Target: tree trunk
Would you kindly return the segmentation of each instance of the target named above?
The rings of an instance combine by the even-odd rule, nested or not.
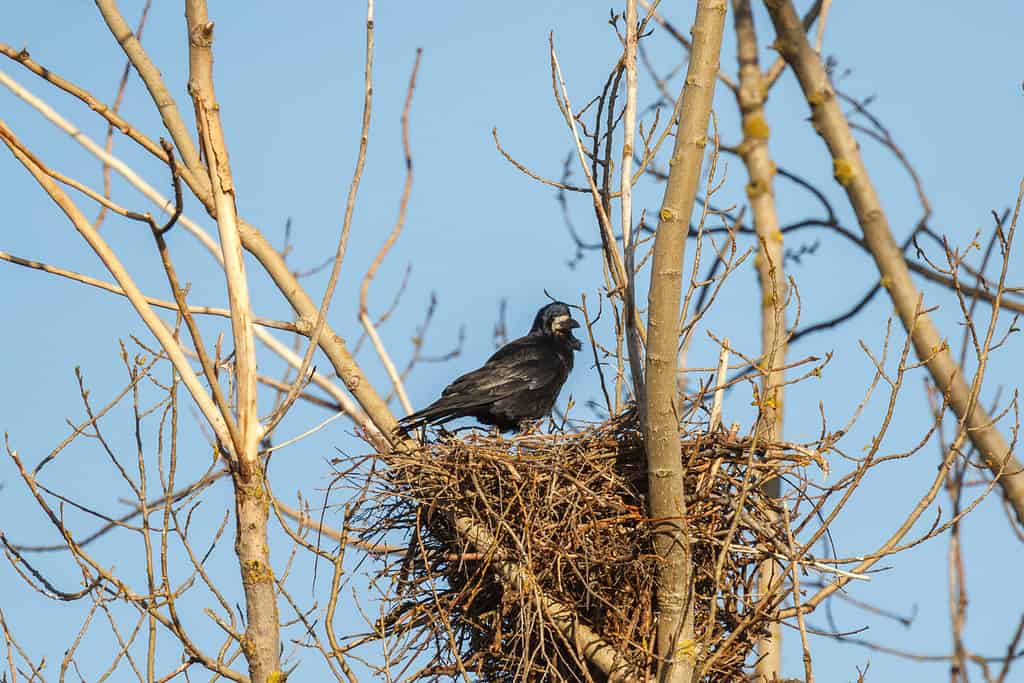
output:
[[[686,526],[682,460],[678,430],[676,366],[680,311],[683,257],[707,139],[707,131],[717,74],[726,12],[726,0],[698,0],[693,32],[694,39],[683,93],[679,123],[655,239],[649,299],[644,432],[647,455],[650,517],[654,520],[654,549],[660,560],[656,593],[658,681],[689,683],[694,671],[696,649],[692,617],[692,567]]]
[[[755,259],[760,288],[762,381],[757,432],[759,440],[777,442],[782,436],[784,371],[775,369],[784,365],[787,351],[786,317],[787,281],[783,267],[783,240],[776,208],[773,181],[776,167],[770,156],[768,142],[770,132],[764,106],[768,91],[767,81],[759,66],[757,39],[750,0],[733,0],[739,71],[739,86],[736,97],[742,118],[743,141],[739,150],[749,176],[746,191],[760,248]],[[756,667],[757,680],[771,681],[781,674],[781,624],[773,623],[767,636],[758,641],[759,658]],[[766,596],[780,569],[772,558],[761,562],[758,572],[758,593]],[[781,491],[779,479],[768,482],[765,493],[778,498]]]

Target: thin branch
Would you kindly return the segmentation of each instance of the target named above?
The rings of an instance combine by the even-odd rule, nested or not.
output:
[[[4,251],[0,251],[0,259],[20,266],[69,279],[120,296],[127,296],[123,289],[113,284],[92,277],[44,263],[16,256]],[[295,333],[300,332],[294,323],[257,317],[253,317],[254,324],[269,328]],[[209,315],[226,318],[230,316],[230,311],[226,309],[206,306],[188,305],[188,311],[195,315]],[[145,299],[150,305],[172,311],[180,310],[176,302],[145,296]]]
[[[632,165],[633,161],[637,103],[637,57],[638,33],[636,0],[627,0],[625,48],[623,59],[626,75],[626,104],[623,121],[623,142],[620,169],[620,203],[625,275],[624,314],[629,362],[636,400],[642,405],[645,394],[643,368],[643,352],[637,327],[639,319],[636,309],[635,264],[636,245],[632,222],[632,190],[633,180]]]

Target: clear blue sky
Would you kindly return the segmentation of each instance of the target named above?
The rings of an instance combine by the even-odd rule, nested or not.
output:
[[[331,322],[342,335],[355,341],[358,282],[395,221],[403,176],[399,116],[416,47],[425,49],[410,124],[416,176],[405,229],[371,290],[371,310],[386,308],[408,263],[414,268],[401,307],[381,333],[400,364],[432,291],[440,301],[427,352],[445,353],[466,326],[464,354],[444,366],[422,365],[407,382],[413,404],[423,406],[453,375],[476,366],[489,354],[499,303],[507,298],[510,334],[524,332],[547,291],[568,301],[597,300],[602,276],[595,254],[571,269],[574,252],[552,190],[521,175],[497,153],[490,135],[495,126],[510,153],[545,176],[558,177],[571,142],[551,96],[546,37],[552,30],[575,106],[596,95],[618,53],[606,6],[585,2],[519,4],[391,2],[377,7],[374,118],[366,170]],[[1024,5],[1011,1],[978,3],[867,0],[833,3],[823,52],[838,59],[842,88],[857,97],[877,96],[871,110],[884,121],[920,174],[934,210],[931,225],[961,246],[1015,199],[1021,177],[1024,62],[1019,47]],[[361,103],[364,7],[357,3],[306,3],[299,10],[277,2],[213,3],[217,85],[242,214],[278,245],[291,218],[295,268],[312,268],[333,252],[354,162]],[[125,382],[116,341],[134,333],[151,342],[123,299],[0,262],[5,353],[0,361],[0,427],[29,464],[39,461],[83,416],[73,369],[81,366],[96,405],[104,404]],[[943,537],[894,559],[870,583],[851,586],[851,596],[915,618],[909,629],[837,603],[834,627],[895,648],[934,656],[950,652],[946,583],[947,542]],[[5,7],[0,39],[110,102],[124,62],[92,5],[40,0]],[[993,496],[967,519],[968,645],[980,655],[1001,656],[1024,605],[1011,583],[1019,579],[1024,547],[1010,532],[998,498]],[[792,357],[836,353],[821,382],[791,392],[786,413],[787,437],[798,441],[818,433],[818,400],[835,428],[846,421],[862,395],[871,368],[856,341],[878,347],[890,306],[881,298],[850,326],[806,339],[792,349]],[[0,250],[103,277],[98,261],[22,168],[5,152],[0,155],[5,227]],[[879,469],[832,531],[841,556],[871,552],[922,494],[939,458],[931,444],[910,460]],[[788,248],[820,242],[815,253],[789,269],[802,293],[802,320],[813,323],[854,302],[870,284],[870,263],[836,236],[805,232],[790,237]],[[855,227],[792,75],[786,73],[773,92],[768,107],[772,153],[778,164],[825,187],[845,224]],[[0,564],[1,608],[31,654],[47,657],[51,677],[84,615],[80,609],[27,593],[7,564]],[[329,457],[366,450],[338,421],[300,445],[280,452],[270,470],[276,493],[293,501],[297,489],[317,501],[328,481]],[[43,481],[114,514],[128,492],[94,442],[80,442],[51,467]],[[912,662],[825,639],[813,639],[818,680],[849,681],[870,662],[869,680],[934,679],[945,675],[946,664]],[[99,163],[5,90],[0,93],[0,115],[48,164],[99,187]],[[181,105],[188,111],[184,19],[180,3],[157,1],[142,39]],[[758,338],[753,268],[749,263],[733,279],[704,328],[756,355]],[[53,542],[55,537],[7,459],[0,459],[0,528],[16,542]],[[921,216],[912,186],[890,155],[868,140],[862,148],[898,240]],[[104,230],[147,292],[165,297],[167,290],[150,237],[138,225],[108,218]],[[206,255],[179,229],[169,239],[194,302],[223,305],[223,285]],[[882,450],[900,452],[918,440],[928,421],[920,374],[909,385]],[[106,128],[85,109],[4,60],[0,67],[99,140]],[[985,401],[1020,389],[1020,342],[1014,338],[992,361]],[[163,132],[143,89],[132,79],[121,112],[154,139]],[[182,479],[208,466],[209,450],[186,415]],[[208,540],[231,498],[220,485],[197,514],[196,533]],[[945,293],[925,286],[927,301],[957,349],[956,301]],[[140,547],[136,537],[113,535],[95,550],[104,564],[122,566]],[[289,310],[254,267],[254,298],[260,315],[287,317]],[[719,89],[715,107],[724,143],[738,143],[736,107],[729,92]],[[649,42],[651,57],[664,73],[683,59],[674,41],[658,28]],[[118,139],[114,148],[164,192],[167,184],[160,166]],[[562,394],[581,401],[598,395],[594,371],[581,361]],[[780,183],[777,196],[784,221],[800,219],[813,209],[806,196]],[[743,204],[744,169],[736,159],[725,157],[728,179],[719,204]],[[870,441],[881,408],[877,401],[842,445],[852,455]],[[40,560],[64,590],[78,590],[81,577],[73,565],[49,556]],[[134,463],[128,411],[109,422],[111,441]],[[281,439],[298,434],[326,416],[303,406],[281,427]],[[210,558],[237,600],[229,537]],[[645,180],[637,191],[636,207],[655,211],[662,188]],[[795,634],[786,630],[786,675],[803,676]],[[597,238],[586,198],[570,205],[577,228]],[[665,3],[667,16],[683,30],[692,22],[692,3]],[[701,331],[690,359],[694,366],[709,365],[716,351]],[[301,555],[295,567],[298,595],[308,602],[311,561]],[[86,680],[94,680],[108,663],[86,648],[80,656]],[[132,188],[115,179],[114,197],[133,208],[150,209]],[[734,396],[725,420],[747,423],[750,396]],[[300,679],[315,681],[319,663],[300,651]],[[360,357],[374,381],[383,384],[385,375],[367,349]],[[721,66],[736,73],[730,20]],[[199,613],[188,618],[199,634],[218,635]],[[101,652],[111,651],[104,624],[90,642]],[[641,102],[651,102],[657,92],[647,76],[641,78]],[[121,8],[133,24],[143,3],[124,1]],[[757,17],[762,44],[770,41],[770,25],[761,11]],[[1024,269],[1018,257],[1012,265],[1010,283],[1020,285]],[[280,538],[273,552],[279,570],[289,546]],[[262,370],[279,375],[280,365],[266,355]],[[823,609],[809,623],[830,629]],[[311,278],[308,287],[319,294],[324,279]],[[96,524],[77,517],[83,532]],[[160,662],[174,666],[173,649]]]

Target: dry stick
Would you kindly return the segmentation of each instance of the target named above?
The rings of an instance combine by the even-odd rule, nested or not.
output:
[[[383,364],[388,375],[391,380],[403,409],[409,414],[413,412],[413,408],[406,392],[401,377],[377,330],[366,311],[360,313],[359,318],[372,344]]]
[[[823,44],[824,33],[827,22],[828,15],[831,4],[831,0],[823,0],[819,3],[821,7],[820,14],[820,19],[818,22],[815,45],[815,51],[820,55]]]
[[[803,26],[791,3],[786,0],[765,0],[778,36],[776,43],[780,53],[792,67],[811,109],[814,127],[826,143],[832,157],[835,177],[845,190],[864,234],[864,241],[875,260],[883,283],[905,328],[911,330],[916,356],[924,361],[933,379],[960,420],[966,420],[968,436],[985,464],[997,479],[1006,500],[1013,507],[1018,523],[1024,526],[1024,466],[1013,454],[1007,442],[983,407],[976,401],[970,400],[971,390],[961,370],[927,312],[916,318],[917,303],[920,297],[900,248],[895,241],[875,187],[872,183],[849,124],[843,113],[820,57],[813,49],[803,32]],[[994,309],[999,309],[999,296]]]
[[[140,394],[136,381],[132,389],[132,404],[135,432],[138,485],[129,483],[140,504],[140,523],[144,549],[147,590],[151,596],[157,593],[157,580],[154,565],[154,548],[152,532],[156,530],[151,524],[148,502],[148,479],[145,448],[143,442],[141,430],[142,419],[139,402]],[[146,644],[146,680],[155,679],[155,658],[157,642],[157,620],[150,614],[146,620],[147,631]],[[219,386],[213,386],[211,393],[236,442],[235,426],[231,421],[230,411]],[[162,526],[159,530],[162,551],[161,558],[167,558],[166,541],[169,535],[168,517],[165,513]],[[142,367],[129,363],[126,357],[124,361],[131,379],[138,377]],[[180,210],[180,185],[175,177],[176,196],[178,207],[170,222],[175,221]],[[168,254],[164,248],[165,267],[171,280],[175,280]],[[166,590],[170,587],[164,572],[161,588]],[[103,442],[98,421],[95,428],[95,436]],[[193,328],[193,334],[198,335],[194,322],[189,314],[189,323]],[[176,296],[183,305],[185,296],[178,290]],[[150,218],[151,228],[156,235],[158,229]],[[87,397],[83,397],[88,413],[92,412],[88,405]],[[162,456],[162,438],[159,450]],[[158,457],[157,462],[162,464],[162,458]],[[211,378],[207,375],[208,384]]]
[[[782,505],[783,515],[783,526],[786,531],[788,547],[792,554],[790,558],[790,571],[792,582],[792,592],[794,605],[797,611],[798,628],[800,632],[805,673],[805,683],[814,683],[813,670],[807,636],[807,630],[803,613],[800,609],[801,593],[799,576],[801,571],[799,556],[795,554],[796,545],[792,530],[788,506],[784,501]],[[780,642],[776,641],[776,650]],[[778,676],[778,669],[776,669],[776,679]]]
[[[722,409],[727,379],[728,363],[730,351],[729,340],[726,336],[722,341],[713,400],[712,408],[709,421],[709,432],[713,433],[717,430],[721,423],[722,417]]]
[[[164,500],[149,507],[146,500],[140,500],[138,510],[163,508],[163,529],[169,529],[172,521],[177,522],[172,499],[177,472],[178,458],[178,432],[180,409],[177,394],[178,375],[172,370],[168,394],[170,401],[170,432],[168,462],[166,473],[161,468],[160,476],[163,487]],[[169,534],[164,532],[161,536],[161,550],[160,559],[163,588],[170,595],[168,575],[168,548]],[[185,534],[179,531],[179,535],[190,557],[192,557],[191,546],[184,539]],[[204,573],[200,563],[193,563],[197,570]],[[173,612],[173,598],[168,603],[168,610]],[[214,591],[215,596],[222,599],[220,592]],[[231,609],[226,611],[233,616]]]
[[[148,214],[144,217],[149,225],[158,249],[171,290],[190,336],[213,399],[225,421],[237,450],[238,444],[244,443],[229,402],[224,395],[216,370],[208,355],[199,328],[189,310],[185,297],[185,289],[180,287],[175,268],[163,235],[174,226],[180,216],[182,209],[182,194],[180,180],[175,174],[176,166],[173,155],[173,147],[165,140],[161,140],[163,148],[168,155],[169,165],[175,193],[175,209],[165,226],[159,228]],[[144,515],[143,520],[148,520],[148,516]]]
[[[502,156],[518,170],[529,177],[541,183],[561,190],[575,192],[586,193],[590,193],[590,189],[571,185],[564,182],[555,181],[545,177],[533,171],[515,159],[502,145],[498,136],[497,128],[493,127],[491,133],[497,149]]]
[[[961,542],[961,525],[957,522],[950,531],[950,541],[947,553],[948,573],[948,596],[954,661],[957,662],[954,666],[964,673],[966,682],[966,654],[963,630],[967,614],[967,595],[964,580],[964,563]],[[960,511],[960,500],[963,490],[964,463],[958,463],[947,477],[947,489],[951,499],[953,516],[957,516]]]
[[[228,294],[235,358],[235,409],[242,442],[237,444],[238,462],[243,478],[248,479],[254,476],[258,467],[257,449],[262,433],[257,411],[255,350],[251,316],[251,307],[241,245],[238,234],[235,189],[213,84],[212,63],[213,24],[209,21],[204,0],[189,0],[186,4],[186,16],[188,21],[190,74],[188,88],[195,106],[196,119],[213,194]]]
[[[222,446],[226,449],[232,449],[232,442],[226,425],[217,408],[197,377],[177,340],[152,308],[112,249],[94,229],[79,208],[57,185],[50,177],[46,169],[34,161],[24,150],[11,130],[0,119],[0,137],[17,159],[21,162],[64,213],[111,273],[143,321],[166,351],[170,360],[181,375],[186,386]]]
[[[784,371],[778,367],[786,362],[787,346],[786,314],[787,284],[784,269],[783,241],[775,201],[773,179],[776,167],[770,156],[768,145],[769,132],[764,105],[769,89],[758,62],[758,46],[750,0],[733,0],[739,74],[739,87],[735,93],[742,120],[743,139],[738,151],[746,167],[749,180],[746,190],[753,216],[754,226],[761,248],[755,260],[760,288],[762,387],[758,403],[758,428],[764,443],[774,443],[782,439]],[[755,666],[756,676],[769,681],[781,673],[781,623],[769,624],[767,635],[758,641],[759,657]],[[758,567],[758,595],[764,595],[778,566],[771,558]],[[765,492],[775,498],[781,494],[780,480],[772,479],[765,483]]]
[[[643,423],[647,456],[650,517],[660,521],[654,527],[655,552],[661,561],[657,570],[657,654],[660,658],[658,680],[667,682],[690,681],[694,668],[692,569],[688,533],[683,521],[686,514],[676,400],[676,366],[682,279],[682,262],[690,219],[696,195],[707,134],[726,13],[726,0],[698,0],[693,32],[694,39],[684,87],[675,143],[655,237],[648,310],[648,343],[646,365],[647,392]]]
[[[244,638],[244,653],[253,683],[264,683],[280,675],[280,626],[275,586],[269,557],[267,493],[264,484],[265,477],[258,452],[263,430],[258,414],[255,346],[249,296],[237,219],[235,190],[213,82],[213,23],[209,21],[205,0],[186,0],[189,43],[189,88],[213,197],[229,298],[235,357],[235,409],[242,442],[237,445],[237,470],[233,472],[234,496],[237,516],[235,550],[240,568],[246,607],[246,628]]]
[[[7,626],[2,610],[0,610],[0,630],[3,631],[6,644],[6,654],[10,673],[10,677],[12,682],[17,680],[16,667],[12,646],[16,644]],[[19,646],[19,653],[21,652]]]
[[[626,325],[626,340],[637,405],[643,405],[645,393],[643,371],[643,357],[637,327],[639,317],[636,310],[635,269],[635,242],[632,223],[632,170],[637,107],[637,57],[638,33],[636,0],[627,0],[625,49],[623,58],[626,75],[626,104],[623,121],[623,139],[620,182],[621,199],[620,204],[626,286],[624,294],[624,317]],[[614,248],[614,240],[610,246]],[[607,134],[611,137],[610,129]]]

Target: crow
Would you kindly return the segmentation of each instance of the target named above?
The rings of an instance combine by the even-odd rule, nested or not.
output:
[[[400,426],[403,431],[429,424],[440,424],[462,417],[472,417],[486,425],[491,425],[503,432],[519,430],[525,422],[541,418],[549,414],[561,389],[573,366],[573,352],[582,349],[581,343],[571,332],[580,325],[571,316],[569,307],[560,301],[543,306],[537,313],[529,333],[504,345],[488,359],[482,367],[459,377],[444,389],[440,398],[429,406],[400,420]]]

